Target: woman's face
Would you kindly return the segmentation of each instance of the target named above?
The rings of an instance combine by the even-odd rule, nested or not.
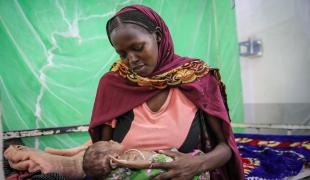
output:
[[[161,39],[157,33],[151,33],[142,27],[138,26],[139,25],[125,23],[120,25],[111,32],[110,37],[113,46],[118,54],[120,55],[121,59],[125,61],[129,66],[129,68],[141,76],[147,76],[151,74],[154,70],[157,64],[158,58],[158,43]]]

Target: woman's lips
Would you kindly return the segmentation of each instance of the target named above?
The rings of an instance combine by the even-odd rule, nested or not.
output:
[[[139,73],[137,72],[141,72],[144,68],[146,66],[142,65],[136,65],[138,66],[134,66],[132,69],[133,71]]]

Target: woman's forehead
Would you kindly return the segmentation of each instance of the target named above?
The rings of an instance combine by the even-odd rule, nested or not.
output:
[[[138,25],[126,23],[120,25],[111,32],[110,37],[113,46],[118,46],[125,42],[137,40],[136,41],[142,40],[147,37],[152,35],[149,31],[142,27]]]

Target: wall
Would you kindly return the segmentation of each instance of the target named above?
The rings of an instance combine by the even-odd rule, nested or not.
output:
[[[257,0],[253,1],[241,0],[237,0],[236,5],[237,25],[239,41],[244,41],[251,37],[259,39],[263,41],[263,56],[250,58],[246,57],[240,57],[245,114],[245,122],[249,123],[274,124],[291,124],[310,125],[310,73],[309,69],[310,65],[310,1],[306,0]],[[274,131],[266,130],[260,132],[271,133],[285,133],[285,131]],[[303,131],[294,131],[293,133],[310,133]]]

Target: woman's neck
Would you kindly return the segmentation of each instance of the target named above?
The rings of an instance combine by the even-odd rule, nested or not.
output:
[[[169,94],[169,89],[166,89],[162,91],[162,92],[148,100],[146,103],[150,110],[154,112],[157,112],[162,106],[165,102]]]

